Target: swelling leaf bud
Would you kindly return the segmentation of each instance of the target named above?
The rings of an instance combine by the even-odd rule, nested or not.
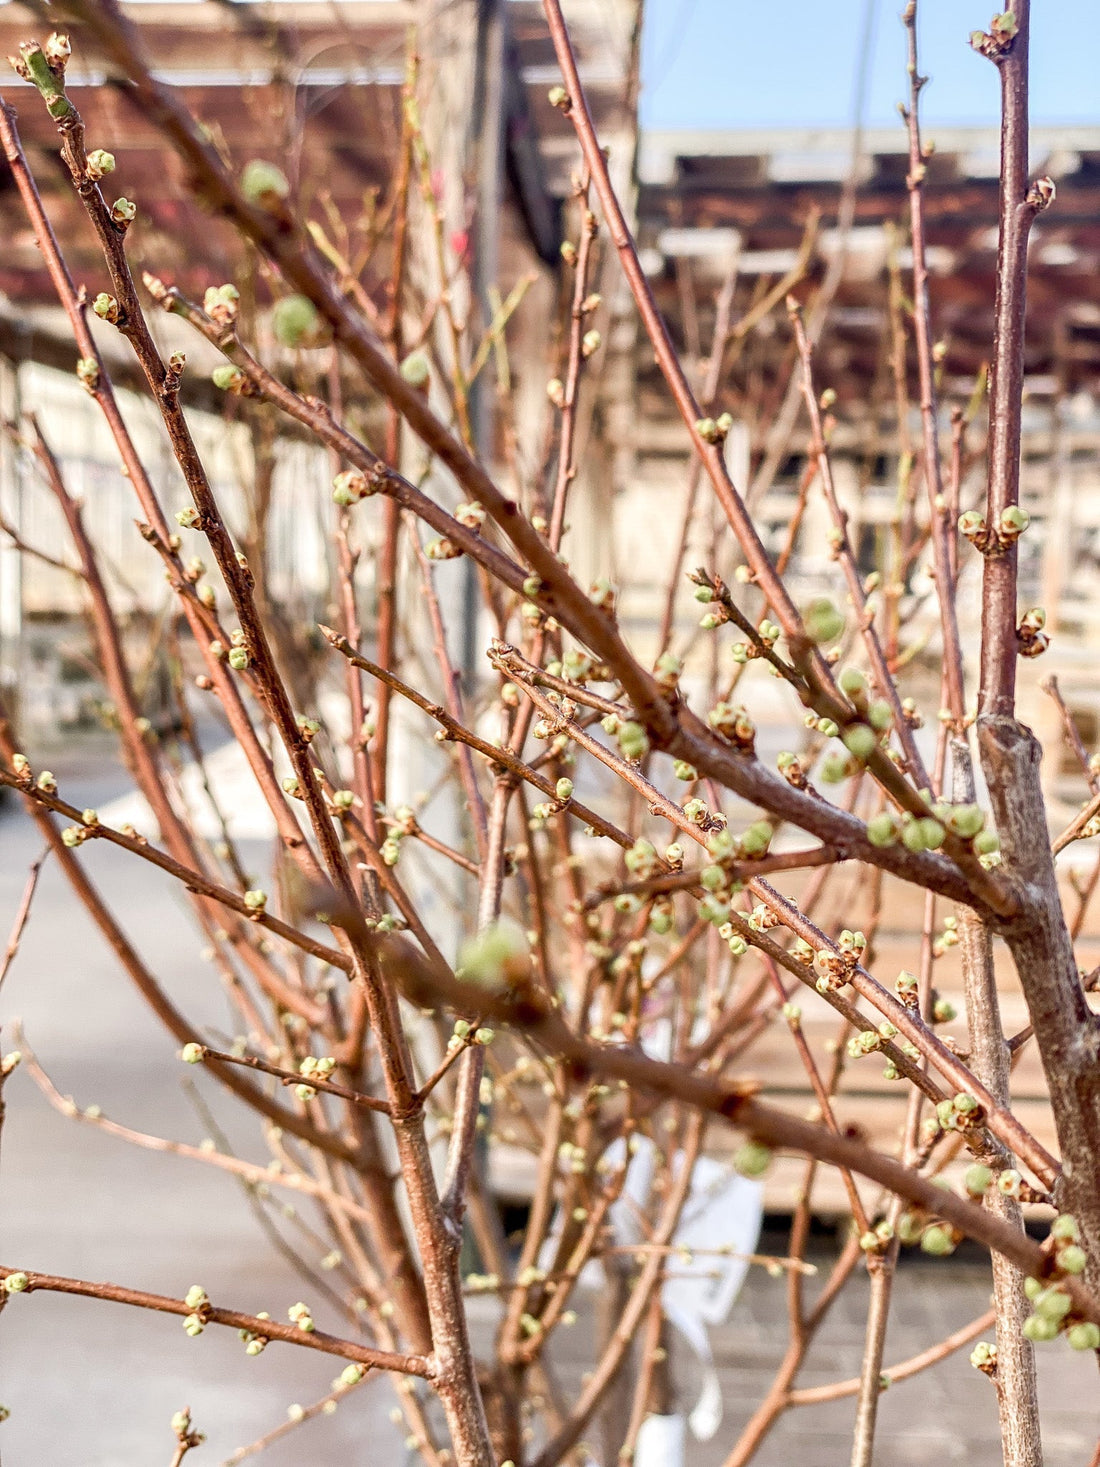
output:
[[[89,175],[95,182],[114,171],[116,166],[116,161],[113,154],[103,149],[95,149],[87,154],[87,163]]]
[[[1066,1339],[1071,1348],[1077,1351],[1087,1351],[1100,1349],[1100,1326],[1091,1321],[1085,1321],[1071,1326],[1066,1333]]]
[[[932,1256],[947,1256],[954,1252],[956,1245],[951,1233],[945,1226],[933,1225],[925,1230],[921,1239],[921,1246],[922,1250]]]
[[[249,203],[271,208],[289,196],[290,188],[286,175],[274,164],[261,159],[253,159],[246,165],[241,181],[242,192]]]
[[[419,390],[426,391],[430,383],[431,371],[428,359],[423,352],[414,352],[405,358],[400,365],[400,373],[404,380]]]
[[[829,598],[817,598],[809,604],[804,615],[805,632],[813,642],[818,644],[835,641],[843,633],[845,622],[843,615]]]
[[[768,1170],[772,1159],[772,1153],[769,1147],[760,1142],[750,1141],[743,1144],[734,1154],[733,1163],[736,1170],[742,1175],[748,1177],[760,1177]]]
[[[1016,540],[1027,529],[1030,522],[1030,517],[1028,513],[1017,505],[1009,505],[1002,511],[998,527],[1002,540],[1009,541]]]
[[[272,330],[277,341],[283,346],[294,348],[307,344],[315,337],[321,325],[321,318],[314,304],[306,296],[295,294],[283,298],[275,306],[272,313]]]

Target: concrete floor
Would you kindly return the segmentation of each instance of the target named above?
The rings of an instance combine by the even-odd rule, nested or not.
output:
[[[188,1340],[176,1319],[60,1295],[13,1299],[0,1322],[0,1399],[13,1413],[0,1430],[4,1461],[66,1467],[153,1467],[172,1458],[171,1415],[186,1403],[210,1443],[187,1461],[212,1464],[285,1418],[288,1405],[322,1396],[336,1370],[331,1360],[275,1346],[251,1360],[231,1332],[212,1329]],[[0,1259],[8,1265],[120,1282],[177,1295],[199,1281],[214,1299],[280,1316],[304,1288],[260,1232],[235,1182],[200,1165],[135,1149],[53,1113],[24,1074],[9,1082],[0,1172]],[[31,1042],[61,1090],[138,1129],[193,1142],[206,1132],[180,1085],[195,1075],[179,1066],[174,1047],[142,1005],[57,872],[46,866],[31,925],[0,1002],[6,1050],[13,1016],[22,1016]],[[980,1467],[1000,1461],[993,1388],[966,1361],[966,1351],[883,1397],[879,1460],[893,1467],[926,1467],[960,1460]],[[224,1016],[216,985],[169,879],[103,844],[84,852],[89,872],[124,912],[126,929],[194,1019],[217,1024]],[[785,1341],[781,1285],[754,1269],[728,1323],[713,1334],[727,1414],[716,1440],[690,1448],[691,1467],[718,1467],[778,1363]],[[985,1263],[957,1259],[946,1263],[908,1262],[901,1270],[886,1360],[905,1358],[983,1310],[990,1287]],[[340,1467],[400,1467],[405,1454],[389,1419],[390,1389],[380,1380],[268,1451],[261,1460],[273,1467],[308,1460]],[[1046,1467],[1087,1467],[1100,1429],[1100,1382],[1095,1363],[1058,1343],[1039,1348]],[[757,1456],[758,1467],[840,1467],[849,1458],[851,1400],[788,1414]],[[861,1350],[864,1282],[857,1280],[832,1313],[799,1384],[815,1384],[856,1374]],[[37,842],[26,816],[10,801],[0,809],[0,941],[5,937]],[[106,761],[49,760],[75,804],[101,806],[124,786]],[[242,1154],[256,1154],[252,1124],[230,1100],[205,1087],[217,1116]],[[566,1378],[580,1376],[580,1360],[563,1363]]]

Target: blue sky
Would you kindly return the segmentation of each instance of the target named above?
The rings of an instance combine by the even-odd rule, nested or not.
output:
[[[850,120],[859,40],[866,0],[646,0],[643,58],[642,119],[652,128],[734,127],[843,124]],[[994,66],[969,50],[968,32],[987,26],[994,11],[987,0],[922,0],[918,10],[922,72],[932,79],[922,95],[922,114],[931,125],[996,123],[1000,91]],[[1100,123],[1100,68],[1096,60],[1098,0],[1038,0],[1032,7],[1032,119],[1038,123]],[[899,18],[903,0],[875,0],[873,60],[867,119],[870,124],[897,122],[896,104],[906,89],[905,33]]]

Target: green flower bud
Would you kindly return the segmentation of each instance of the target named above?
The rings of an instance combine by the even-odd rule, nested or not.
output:
[[[227,363],[216,366],[211,375],[211,379],[215,386],[224,391],[231,392],[237,391],[247,382],[244,373],[234,365]]]
[[[807,636],[816,644],[835,641],[842,634],[845,624],[844,617],[831,600],[824,598],[817,598],[810,603],[804,614],[804,623]]]
[[[1070,1311],[1072,1307],[1072,1301],[1067,1294],[1056,1288],[1045,1290],[1035,1301],[1035,1313],[1046,1319],[1060,1323]]]
[[[1063,1214],[1055,1218],[1050,1228],[1050,1236],[1058,1241],[1077,1242],[1079,1237],[1079,1228],[1076,1220],[1071,1214]]]
[[[767,851],[774,833],[772,825],[765,821],[758,821],[749,826],[741,837],[741,846],[746,855],[753,857],[763,856]]]
[[[431,372],[429,360],[423,352],[414,352],[408,356],[401,362],[400,369],[401,375],[407,383],[421,391],[426,390],[430,382]]]
[[[1028,513],[1017,505],[1009,505],[1002,511],[999,522],[999,529],[1002,540],[1015,540],[1027,529],[1030,522],[1030,517]]]
[[[838,784],[851,777],[852,772],[849,757],[833,752],[826,756],[820,767],[820,779],[827,784]]]
[[[271,317],[273,334],[281,345],[291,348],[299,347],[315,336],[321,324],[321,318],[314,304],[305,295],[293,294],[283,298],[276,303]]]
[[[769,1147],[760,1142],[748,1141],[738,1148],[733,1157],[733,1165],[740,1174],[747,1177],[759,1177],[765,1174],[771,1164],[772,1153]]]
[[[190,1064],[197,1064],[203,1061],[205,1054],[205,1047],[197,1042],[192,1042],[185,1045],[180,1052],[180,1057],[183,1062]]]
[[[985,823],[985,814],[977,804],[971,804],[953,808],[947,815],[947,827],[955,834],[963,839],[972,839],[980,833]]]
[[[858,668],[849,667],[842,670],[838,680],[841,690],[849,697],[855,699],[865,695],[867,690],[867,684],[865,676]]]
[[[719,926],[729,920],[730,910],[729,902],[721,900],[712,895],[704,898],[700,904],[699,913],[702,918],[715,926]]]
[[[654,906],[651,910],[648,920],[649,927],[657,935],[667,935],[672,929],[674,922],[672,912],[666,908]]]
[[[247,649],[243,647],[234,647],[229,650],[228,658],[229,664],[234,670],[243,671],[248,668],[250,659]]]
[[[955,1251],[956,1244],[951,1233],[947,1228],[937,1225],[933,1225],[925,1230],[921,1238],[921,1247],[923,1251],[933,1256],[947,1256]]]
[[[265,910],[268,898],[266,892],[261,889],[249,889],[244,894],[244,903],[251,911],[260,912]]]
[[[846,729],[842,736],[842,741],[851,754],[863,762],[867,762],[871,757],[878,744],[877,736],[871,728],[863,724],[857,724]]]
[[[567,777],[562,777],[557,780],[555,787],[555,792],[558,799],[562,801],[567,801],[572,798],[574,787],[573,781]]]
[[[87,154],[87,165],[90,176],[96,181],[114,171],[116,166],[116,161],[113,154],[103,149],[94,149]]]
[[[79,359],[76,365],[76,374],[82,385],[88,392],[93,393],[97,390],[99,383],[99,370],[98,361],[93,357]]]
[[[885,811],[869,819],[867,826],[867,838],[874,847],[883,848],[891,846],[897,842],[900,832],[899,822],[891,812]]]
[[[459,953],[459,969],[463,978],[470,982],[493,986],[509,980],[517,972],[526,971],[528,960],[528,947],[521,931],[506,922],[498,922],[464,943]]]
[[[1090,1351],[1100,1349],[1100,1326],[1091,1321],[1085,1321],[1073,1325],[1066,1331],[1066,1339],[1071,1348],[1077,1351]]]
[[[1032,1314],[1023,1322],[1022,1331],[1025,1338],[1035,1343],[1047,1342],[1056,1338],[1059,1332],[1059,1324],[1038,1314]]]
[[[931,818],[925,818],[919,822],[922,830],[925,849],[932,850],[938,849],[943,843],[945,836],[945,831],[939,822]]]
[[[245,166],[241,181],[241,190],[247,201],[264,207],[274,207],[278,202],[286,199],[290,192],[290,186],[285,174],[274,164],[261,159],[253,159]]]
[[[25,1291],[29,1284],[29,1276],[24,1272],[19,1271],[8,1274],[3,1281],[3,1288],[7,1293],[12,1294]]]
[[[967,1192],[974,1197],[981,1197],[986,1193],[993,1179],[993,1174],[989,1167],[980,1164],[976,1164],[969,1167],[965,1175],[964,1184]]]
[[[619,745],[622,753],[628,760],[637,761],[643,759],[650,749],[649,738],[643,726],[635,722],[626,722],[621,725],[618,732]]]
[[[1087,1256],[1084,1250],[1078,1245],[1069,1245],[1059,1251],[1057,1257],[1057,1263],[1062,1272],[1074,1276],[1082,1274],[1087,1266]]]
[[[869,705],[867,712],[868,721],[873,729],[880,733],[885,732],[893,723],[893,711],[890,704],[881,700],[876,700]]]

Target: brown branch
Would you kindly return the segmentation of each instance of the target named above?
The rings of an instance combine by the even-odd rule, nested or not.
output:
[[[594,1043],[573,1033],[545,997],[524,986],[504,990],[457,980],[446,980],[422,967],[410,946],[386,940],[387,968],[413,1001],[421,1005],[442,1002],[459,1010],[495,1017],[549,1052],[567,1061],[577,1075],[606,1075],[639,1089],[710,1112],[771,1147],[792,1150],[859,1173],[933,1215],[940,1216],[965,1235],[1002,1253],[1026,1273],[1042,1279],[1049,1272],[1045,1249],[973,1203],[939,1187],[909,1167],[846,1136],[835,1136],[822,1126],[803,1121],[755,1099],[755,1084],[686,1071],[682,1066],[656,1060],[628,1047]],[[1075,1278],[1062,1283],[1085,1318],[1100,1321],[1100,1300]]]
[[[305,1085],[312,1089],[342,1098],[353,1104],[384,1114],[389,1114],[389,1103],[312,1074],[284,1069],[256,1056],[248,1055],[236,1055],[215,1049],[207,1045],[201,1045],[201,1058],[214,1060],[220,1063],[241,1065],[273,1076],[279,1079],[284,1086]]]
[[[351,962],[344,953],[311,937],[271,914],[250,908],[241,894],[214,881],[195,869],[185,866],[150,844],[144,837],[116,829],[97,820],[94,825],[86,825],[81,810],[46,789],[28,784],[0,767],[0,785],[22,793],[27,800],[67,818],[81,831],[81,843],[99,839],[125,850],[166,872],[190,891],[210,898],[321,961],[345,972],[351,972]],[[323,1022],[324,1010],[304,994],[276,979],[272,997],[316,1027]]]
[[[29,919],[41,869],[49,853],[48,845],[32,862],[29,868],[27,881],[15,915],[3,955],[0,959],[0,987],[4,983],[18,952],[27,923]]]
[[[991,1327],[996,1320],[996,1311],[990,1309],[938,1343],[895,1365],[886,1367],[883,1373],[892,1385],[909,1378],[947,1358]],[[816,1405],[857,1394],[861,1380],[857,1377],[821,1386],[792,1389],[786,1394],[786,1404],[790,1406]]]
[[[916,339],[924,460],[924,476],[928,494],[932,544],[941,621],[946,700],[956,732],[962,732],[964,713],[963,662],[956,607],[955,585],[952,567],[956,530],[950,504],[945,500],[938,434],[938,415],[923,202],[923,184],[927,168],[920,130],[919,99],[926,79],[918,73],[916,0],[910,0],[903,14],[908,40],[909,105],[905,115],[909,139],[909,168],[907,178],[913,263],[913,316]],[[898,372],[904,372],[904,356],[899,357]],[[905,347],[895,346],[900,355]]]
[[[1049,194],[1029,189],[1028,65],[1030,0],[1016,0],[1011,12],[1017,29],[998,60],[1001,83],[1001,159],[999,205],[1000,229],[997,262],[994,345],[990,380],[986,528],[995,540],[984,556],[982,593],[980,715],[1011,718],[1014,714],[1017,652],[1017,536],[1002,536],[1003,517],[1017,510],[1019,499],[1020,440],[1023,385],[1028,236],[1035,217],[1054,195],[1048,179]]]
[[[379,1350],[315,1330],[308,1332],[293,1324],[287,1324],[207,1304],[196,1309],[186,1301],[105,1282],[101,1283],[0,1266],[0,1279],[6,1280],[15,1275],[22,1275],[27,1280],[20,1292],[29,1294],[38,1291],[55,1292],[100,1300],[185,1317],[198,1314],[203,1323],[248,1331],[252,1336],[294,1345],[332,1355],[375,1369],[433,1380],[437,1371],[436,1362],[420,1355]]]

